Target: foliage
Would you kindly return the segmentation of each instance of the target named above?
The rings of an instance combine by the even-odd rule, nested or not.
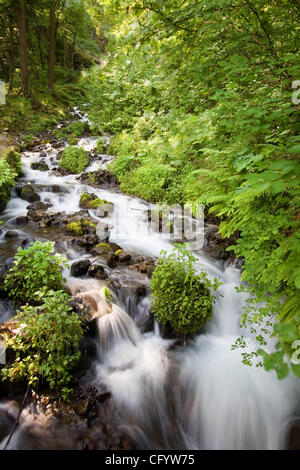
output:
[[[9,198],[10,190],[13,185],[14,185],[15,179],[17,175],[17,172],[12,169],[9,164],[6,158],[0,160],[0,210],[4,209]]]
[[[103,154],[104,150],[104,143],[102,139],[98,139],[97,142],[96,147],[97,145],[97,150],[98,154]]]
[[[185,246],[175,245],[176,247],[171,254],[167,256],[167,252],[162,251],[158,264],[153,273],[151,281],[151,288],[152,292],[151,296],[154,314],[158,321],[164,325],[170,323],[177,333],[192,333],[198,331],[212,316],[212,306],[215,299],[210,290],[216,290],[220,284],[215,279],[213,284],[208,280],[206,272],[200,269],[199,273],[195,264],[196,260],[190,251]]]
[[[36,292],[45,287],[49,289],[60,289],[62,285],[63,279],[62,272],[64,267],[67,267],[66,260],[60,255],[55,253],[54,242],[46,242],[36,241],[25,249],[19,247],[14,259],[13,265],[6,276],[4,286],[11,298],[24,301],[34,301],[36,298]]]
[[[88,156],[82,147],[78,147],[68,146],[63,152],[60,162],[60,166],[68,170],[72,173],[82,173],[88,165],[89,161]]]
[[[292,83],[299,78],[300,70],[296,55],[299,48],[299,7],[297,2],[259,0],[227,2],[218,0],[181,2],[176,0],[132,1],[116,2],[107,0],[104,14],[110,17],[110,30],[107,66],[95,68],[81,80],[91,104],[90,117],[97,128],[115,133],[109,152],[117,156],[111,168],[120,181],[122,190],[157,202],[203,204],[222,221],[220,232],[225,237],[238,232],[238,243],[231,249],[244,260],[243,271],[244,289],[250,290],[252,296],[242,319],[256,336],[258,345],[263,347],[270,335],[277,335],[278,347],[273,364],[277,364],[279,355],[296,372],[296,366],[290,363],[293,347],[280,332],[283,327],[293,328],[300,339],[299,319],[300,299],[299,261],[299,107],[292,102]]]
[[[25,305],[15,318],[20,332],[6,340],[6,346],[15,352],[15,360],[10,366],[2,369],[3,380],[17,381],[25,378],[29,385],[36,387],[40,381],[47,382],[51,389],[57,390],[65,399],[71,390],[68,386],[72,379],[71,372],[80,357],[78,346],[83,333],[81,318],[73,312],[69,304],[69,296],[62,291],[56,291],[44,289],[36,293],[36,298],[40,301],[40,306]]]
[[[70,135],[76,138],[77,137],[78,138],[82,136],[85,133],[89,132],[89,126],[87,122],[78,121],[74,121],[65,128],[59,131],[54,132],[58,137],[62,137],[66,135]]]

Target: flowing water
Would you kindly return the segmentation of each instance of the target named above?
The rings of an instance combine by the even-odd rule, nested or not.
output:
[[[234,266],[211,260],[201,251],[194,252],[202,268],[207,271],[209,278],[217,277],[223,284],[218,291],[213,318],[204,331],[185,347],[175,345],[173,340],[162,339],[157,323],[150,329],[145,327],[149,319],[150,302],[147,295],[137,302],[130,289],[130,284],[137,279],[148,287],[147,281],[131,271],[108,270],[111,278],[126,277],[127,289],[120,289],[110,305],[106,302],[103,289],[105,282],[92,279],[83,280],[73,279],[67,271],[68,285],[74,294],[93,299],[98,315],[99,337],[97,347],[97,359],[91,370],[89,379],[96,387],[103,383],[111,392],[119,421],[133,438],[137,449],[276,449],[286,448],[289,424],[299,411],[299,381],[292,376],[280,382],[274,374],[257,367],[248,367],[242,364],[240,350],[231,351],[231,346],[242,333],[246,337],[250,351],[256,348],[250,331],[239,329],[240,318],[247,294],[237,293],[236,289],[240,284],[240,271]],[[39,160],[40,151],[23,152],[24,182],[38,184],[41,201],[53,204],[49,211],[72,214],[78,211],[81,192],[92,192],[102,199],[113,202],[118,209],[107,221],[112,225],[110,240],[130,252],[156,258],[162,249],[172,251],[172,243],[162,238],[158,232],[148,230],[146,214],[151,205],[144,201],[110,190],[96,189],[80,182],[74,175],[60,176],[31,169],[31,164]],[[15,219],[26,214],[28,203],[19,198],[14,191],[2,218],[5,222],[0,238],[0,258],[6,259],[13,254],[20,241],[32,237],[46,239],[47,235],[40,236],[29,226],[16,228]],[[31,423],[32,417],[25,409],[22,416],[20,427],[10,444],[10,448],[24,448],[24,427],[41,425],[42,418]],[[90,256],[60,240],[57,246],[71,262]],[[0,423],[6,430],[15,412],[14,404],[3,402],[0,406]],[[51,169],[59,166],[56,158],[58,150],[47,144],[45,160]],[[93,171],[106,166],[112,157],[103,154],[85,171]],[[0,322],[6,321],[11,314],[11,303],[0,302]],[[88,137],[80,140],[78,144],[90,152],[95,147],[97,138]],[[53,185],[62,187],[61,192],[53,192]],[[6,233],[13,230],[16,236],[7,238]],[[88,120],[75,109],[78,118]],[[90,211],[90,215],[97,219],[96,211]],[[57,447],[52,439],[50,448]],[[5,431],[0,437],[5,442]],[[108,144],[109,137],[103,137]]]

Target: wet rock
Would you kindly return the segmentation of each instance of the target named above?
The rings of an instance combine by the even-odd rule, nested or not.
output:
[[[130,264],[130,263],[132,259],[132,255],[127,253],[124,253],[123,251],[123,253],[119,255],[119,259],[120,263],[127,265]]]
[[[71,267],[71,275],[74,277],[79,277],[83,276],[87,274],[91,265],[91,264],[90,260],[82,260],[75,262]]]
[[[97,398],[98,403],[102,404],[106,402],[107,400],[111,398],[111,393],[109,392],[105,392],[107,393],[104,393],[97,395],[96,400]]]
[[[11,239],[18,238],[19,236],[19,234],[17,232],[9,230],[9,231],[6,232],[4,236],[5,239]]]
[[[105,270],[104,266],[95,264],[97,265],[92,265],[89,270],[89,275],[98,279],[103,280],[108,278],[108,275],[106,271]]]
[[[238,232],[235,233],[229,238],[224,239],[220,233],[218,233],[219,228],[215,225],[205,226],[205,238],[204,242],[203,251],[213,258],[216,259],[225,261],[232,257],[233,259],[235,254],[231,251],[228,251],[227,248],[235,244],[239,236]]]
[[[134,444],[132,440],[129,436],[123,436],[125,437],[121,437],[121,446],[122,450],[126,450],[128,451],[135,450],[135,448]]]
[[[74,409],[75,413],[79,415],[81,417],[87,417],[88,413],[89,405],[89,400],[87,399],[85,399],[76,404],[73,409]]]
[[[27,207],[28,210],[42,211],[46,210],[51,207],[52,207],[52,204],[46,203],[39,201],[38,201],[33,204]]]
[[[87,183],[93,186],[98,187],[100,186],[104,188],[113,187],[117,190],[119,188],[119,184],[116,177],[110,172],[108,170],[102,169],[104,170],[99,170],[94,172],[90,172],[84,173],[77,178],[82,182]]]
[[[300,450],[300,419],[297,419],[292,425],[290,429],[289,441],[288,446],[288,450]]]
[[[61,186],[57,185],[52,185],[50,189],[53,193],[67,193],[68,191],[67,189]]]
[[[35,170],[44,171],[48,171],[49,169],[49,167],[47,163],[43,160],[39,161],[41,162],[33,162],[31,165],[31,169]]]
[[[33,203],[39,201],[41,199],[38,193],[35,192],[32,186],[29,185],[22,188],[20,193],[20,197],[24,200],[29,201],[27,202]]]
[[[118,256],[115,255],[115,254],[111,254],[113,255],[108,256],[107,261],[107,266],[112,269],[116,267],[118,264]]]
[[[20,216],[16,218],[16,225],[24,225],[28,224],[28,217],[26,216]]]

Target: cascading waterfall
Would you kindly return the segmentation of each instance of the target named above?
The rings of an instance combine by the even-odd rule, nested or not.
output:
[[[97,319],[99,332],[98,355],[93,374],[93,385],[105,384],[110,391],[121,423],[131,433],[138,448],[211,449],[277,449],[285,447],[289,421],[297,411],[299,404],[299,381],[292,376],[280,382],[275,375],[255,366],[249,367],[242,364],[240,350],[231,351],[231,346],[242,333],[247,340],[251,349],[255,347],[251,333],[239,327],[240,316],[247,296],[236,291],[240,283],[240,271],[233,266],[223,267],[221,262],[210,261],[203,253],[198,252],[199,269],[205,269],[212,280],[216,275],[223,284],[218,290],[213,318],[203,333],[199,335],[185,348],[172,347],[175,341],[162,339],[156,323],[154,331],[143,333],[144,322],[149,316],[149,300],[147,296],[137,303],[121,295],[107,300],[104,292],[105,282],[88,279],[75,279],[68,276],[68,284],[73,294],[79,296],[91,307]],[[80,183],[74,175],[58,176],[31,169],[32,162],[37,161],[39,152],[23,152],[24,183],[38,183],[41,202],[49,202],[52,206],[49,211],[71,214],[79,210],[79,199],[82,192],[91,191],[101,198],[113,202],[119,209],[118,231],[115,226],[111,233],[111,240],[134,253],[157,257],[162,249],[172,251],[172,243],[161,239],[160,234],[147,231],[145,214],[151,206],[144,201],[116,192],[99,189]],[[6,246],[5,233],[13,228],[15,218],[26,214],[28,203],[14,194],[2,217],[5,223],[0,244]],[[48,144],[45,159],[50,169],[57,166],[57,151]],[[61,243],[61,251],[70,259],[75,260],[83,255]],[[94,147],[97,138],[80,139],[79,144],[90,151]],[[0,322],[5,321],[8,307],[0,303]],[[32,234],[29,226],[18,231],[21,238]],[[60,184],[64,190],[56,194],[49,188]],[[17,448],[21,427],[10,446]],[[88,170],[94,170],[102,166],[96,160]],[[74,110],[80,119],[87,119],[78,110]],[[113,225],[113,215],[106,220]],[[96,218],[95,210],[90,214]],[[1,404],[0,411],[7,405]]]

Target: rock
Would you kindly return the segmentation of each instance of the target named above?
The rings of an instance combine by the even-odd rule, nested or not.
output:
[[[75,405],[73,408],[76,414],[77,414],[81,417],[86,417],[88,414],[89,404],[89,400],[87,399],[85,399],[76,404]]]
[[[114,254],[110,255],[107,259],[107,263],[108,267],[112,269],[116,267],[118,264],[118,257]]]
[[[36,193],[32,187],[28,185],[28,186],[23,187],[22,191],[21,189],[20,197],[24,200],[29,201],[27,202],[33,203],[39,201],[41,199],[38,193]]]
[[[9,230],[9,231],[6,232],[4,236],[5,239],[11,239],[18,238],[19,236],[19,234],[17,232]]]
[[[33,162],[31,165],[31,169],[35,170],[44,171],[48,171],[49,169],[48,164],[43,160],[39,161],[41,162]]]
[[[53,185],[52,187],[51,185],[51,191],[54,193],[66,193],[68,192],[66,188],[64,188],[61,186],[57,185]]]
[[[26,216],[20,216],[16,218],[16,225],[24,225],[28,224],[28,217]]]
[[[42,202],[40,201],[38,201],[33,204],[27,207],[28,210],[42,211],[46,210],[52,206],[51,204]]]
[[[135,448],[134,444],[132,440],[129,436],[123,436],[125,437],[121,437],[121,444],[122,450],[126,450],[128,451],[135,450]]]
[[[120,255],[119,256],[119,261],[123,264],[129,264],[131,262],[132,258],[133,257],[129,254],[123,253]]]
[[[108,278],[108,274],[105,271],[105,270],[104,266],[100,265],[92,265],[90,268],[89,272],[90,276],[103,280]]]
[[[290,431],[288,447],[288,450],[300,450],[300,419],[296,420],[291,426]]]
[[[75,262],[71,267],[71,275],[74,277],[79,277],[83,276],[87,274],[91,265],[91,264],[90,260],[82,260]]]
[[[111,394],[112,393],[109,392],[101,394],[96,397],[98,402],[98,403],[102,404],[107,401],[107,400],[111,398]]]

